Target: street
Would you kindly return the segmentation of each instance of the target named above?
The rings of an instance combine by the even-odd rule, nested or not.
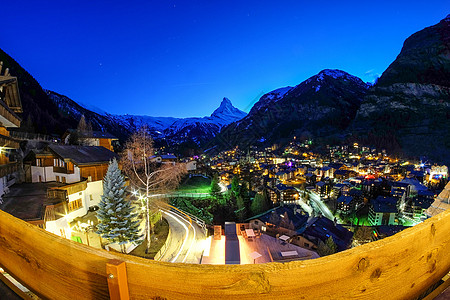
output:
[[[201,259],[204,246],[205,235],[203,230],[194,222],[191,223],[188,216],[184,215],[180,212],[164,209],[166,210],[162,210],[163,216],[169,224],[171,232],[166,243],[167,247],[159,260],[168,262],[189,263],[199,264]]]
[[[311,192],[309,193],[310,199],[310,203],[311,203],[313,207],[317,207],[323,215],[324,216],[331,220],[333,220],[336,218],[335,217],[329,209],[327,205],[322,201],[319,195],[313,192]]]

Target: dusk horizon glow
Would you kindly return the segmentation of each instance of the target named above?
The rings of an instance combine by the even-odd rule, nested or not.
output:
[[[1,48],[38,80],[42,87],[67,96],[78,102],[97,107],[111,114],[125,114],[180,117],[209,116],[219,105],[223,97],[229,98],[236,107],[247,112],[262,94],[287,86],[294,86],[325,69],[340,69],[370,82],[380,75],[398,55],[405,39],[417,31],[437,23],[449,13],[450,6],[442,1],[412,2],[400,1],[395,3],[387,2],[373,4],[354,2],[344,4],[287,2],[282,5],[252,1],[244,3],[211,3],[203,1],[192,1],[188,3],[173,1],[161,3],[140,1],[129,4],[117,1],[104,2],[68,1],[64,3],[21,1],[4,5],[7,12],[2,21],[9,26],[0,38]]]

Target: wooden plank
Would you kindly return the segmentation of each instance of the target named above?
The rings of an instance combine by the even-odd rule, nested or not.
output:
[[[111,300],[130,300],[129,295],[127,278],[126,269],[126,262],[115,259],[111,259],[106,266],[106,271],[108,275],[108,279],[109,295]]]
[[[126,262],[127,268],[129,293],[131,299],[165,298],[170,299],[227,299],[231,298],[248,299],[331,299],[383,299],[388,295],[388,299],[413,299],[424,292],[448,273],[450,266],[450,211],[446,211],[412,228],[407,229],[394,236],[333,255],[313,260],[253,265],[205,265],[175,264],[151,261],[118,253],[111,253],[66,240],[17,219],[0,210],[0,263],[7,271],[33,291],[44,298],[59,299],[108,299],[107,275],[105,271],[105,264],[111,259],[118,259]]]

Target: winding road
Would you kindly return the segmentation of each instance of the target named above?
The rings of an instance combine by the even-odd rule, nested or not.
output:
[[[187,263],[200,264],[204,247],[205,235],[203,229],[190,219],[190,217],[182,213],[172,209],[171,210],[165,209],[163,211],[163,217],[168,221],[171,232],[166,243],[167,247],[159,260],[167,262]]]

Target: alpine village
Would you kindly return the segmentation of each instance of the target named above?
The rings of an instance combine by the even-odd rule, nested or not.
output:
[[[450,187],[448,183],[450,107],[450,21],[449,17],[410,36],[397,57],[375,83],[368,83],[342,70],[326,69],[293,87],[283,87],[262,95],[247,113],[237,109],[227,97],[210,116],[199,118],[150,117],[96,112],[57,92],[43,89],[37,81],[9,55],[0,50],[0,299],[382,299],[435,299],[449,284],[450,254]]]

